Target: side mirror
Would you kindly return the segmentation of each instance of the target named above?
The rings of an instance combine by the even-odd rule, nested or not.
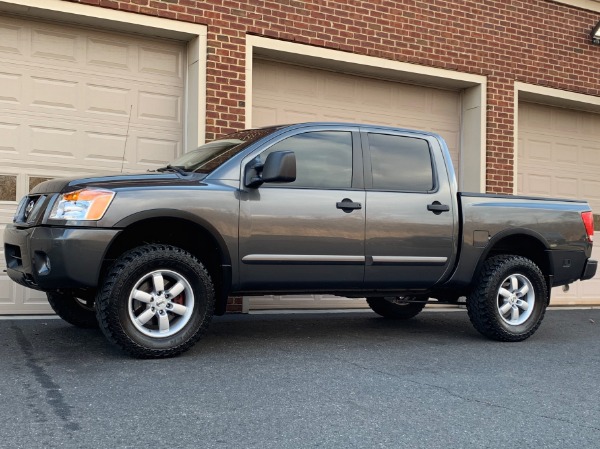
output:
[[[284,183],[296,181],[296,161],[295,154],[291,151],[276,151],[268,155],[264,165],[250,164],[246,167],[245,180],[245,186],[254,188],[258,187],[264,183]]]

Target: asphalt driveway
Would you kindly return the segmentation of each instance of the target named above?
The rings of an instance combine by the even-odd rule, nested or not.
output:
[[[550,310],[536,335],[523,343],[498,343],[483,339],[472,328],[465,312],[425,312],[410,322],[389,322],[369,312],[257,315],[235,315],[215,318],[207,336],[191,351],[173,360],[133,360],[108,344],[99,331],[77,329],[59,320],[0,320],[0,446],[13,448],[96,447],[338,448],[362,447],[417,448],[600,448],[600,310]]]

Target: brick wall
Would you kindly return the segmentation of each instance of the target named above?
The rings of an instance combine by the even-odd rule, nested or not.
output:
[[[336,0],[299,1],[295,0],[66,0],[208,25],[207,98],[207,140],[244,126],[245,70],[245,34],[253,34],[394,60],[483,75],[488,78],[487,119],[487,191],[499,193],[511,193],[513,178],[512,156],[513,146],[513,82],[518,81],[593,95],[600,96],[600,47],[591,45],[589,35],[592,26],[600,19],[600,15],[544,0],[515,1],[371,0],[366,1]]]

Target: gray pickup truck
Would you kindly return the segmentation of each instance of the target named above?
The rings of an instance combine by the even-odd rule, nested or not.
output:
[[[107,338],[135,357],[167,357],[190,348],[207,328],[213,314],[224,314],[229,295],[325,293],[351,297],[366,297],[370,307],[385,318],[408,319],[418,314],[430,299],[452,304],[465,296],[470,321],[481,334],[498,341],[522,341],[537,331],[550,300],[550,288],[593,277],[598,263],[590,259],[593,239],[593,215],[587,202],[464,193],[459,193],[450,157],[444,140],[432,133],[376,126],[329,123],[309,123],[241,131],[199,147],[155,172],[45,181],[21,201],[13,222],[4,232],[8,276],[19,284],[46,292],[52,308],[66,321],[80,327],[100,326]]]

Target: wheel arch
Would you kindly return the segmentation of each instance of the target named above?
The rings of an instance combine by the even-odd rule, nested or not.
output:
[[[548,254],[549,244],[545,238],[540,234],[529,229],[522,229],[516,228],[501,232],[492,237],[485,250],[482,254],[478,262],[475,273],[479,273],[485,261],[494,256],[499,255],[514,255],[526,257],[537,265],[543,274],[549,291],[552,285],[553,268]]]
[[[189,252],[202,262],[213,280],[216,295],[215,314],[221,314],[225,312],[227,298],[231,283],[231,257],[226,244],[219,232],[208,222],[185,211],[165,209],[157,209],[130,215],[114,225],[122,230],[113,240],[107,249],[99,277],[99,282],[104,277],[114,260],[126,251],[135,247],[150,243],[158,243],[167,244],[179,247]]]

